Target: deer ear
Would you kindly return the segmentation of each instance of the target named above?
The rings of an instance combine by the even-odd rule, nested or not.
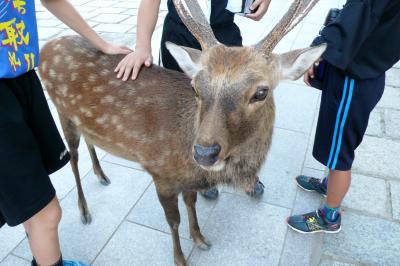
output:
[[[319,59],[326,49],[327,45],[326,44],[322,44],[318,46],[302,49],[292,51],[284,54],[278,55],[281,75],[281,79],[285,79],[296,80],[302,76],[313,64],[315,62]]]
[[[182,70],[191,78],[193,78],[199,71],[201,69],[199,61],[200,61],[201,51],[196,49],[191,48],[182,46],[179,46],[170,42],[166,42],[166,47],[174,58]]]

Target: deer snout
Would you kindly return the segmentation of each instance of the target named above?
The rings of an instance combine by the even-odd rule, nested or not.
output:
[[[221,146],[218,144],[214,144],[210,146],[206,147],[195,143],[194,148],[194,158],[198,164],[199,164],[203,166],[212,166],[218,159],[218,154],[219,156],[221,150]]]

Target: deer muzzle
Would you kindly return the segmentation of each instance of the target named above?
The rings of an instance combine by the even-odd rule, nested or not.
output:
[[[194,148],[194,158],[195,160],[200,166],[207,167],[213,166],[218,160],[219,159],[219,155],[221,151],[221,147],[219,144],[215,144],[206,147],[195,143]]]

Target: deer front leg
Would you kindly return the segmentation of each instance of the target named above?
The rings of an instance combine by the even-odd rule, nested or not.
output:
[[[71,157],[70,162],[71,166],[75,179],[77,187],[78,197],[78,205],[80,210],[81,220],[83,224],[91,224],[92,218],[88,208],[86,199],[82,188],[79,170],[78,167],[78,161],[79,157],[78,150],[80,139],[81,136],[76,127],[72,121],[60,115],[60,120],[69,149],[70,155]]]
[[[173,244],[174,257],[174,261],[177,266],[187,266],[185,258],[181,248],[178,229],[180,222],[180,215],[178,207],[178,194],[164,194],[157,190],[158,197],[161,204],[164,210],[167,221],[170,227],[172,236]]]
[[[95,148],[92,144],[88,143],[85,139],[85,141],[87,145],[92,162],[93,168],[93,170],[96,175],[97,176],[100,183],[105,186],[107,186],[112,183],[111,182],[107,176],[105,174],[102,169],[100,164],[96,153]]]
[[[197,247],[203,250],[209,250],[211,246],[211,244],[201,233],[198,223],[197,215],[196,210],[197,192],[193,191],[186,191],[184,192],[183,193],[183,198],[187,209],[188,215],[190,232],[191,236],[195,243]]]

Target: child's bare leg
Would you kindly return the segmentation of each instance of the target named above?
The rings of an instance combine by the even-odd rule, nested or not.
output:
[[[58,233],[58,226],[61,219],[61,208],[58,199],[55,197],[47,206],[38,213],[23,224],[29,237],[29,242],[32,253],[37,263],[42,266],[52,265],[58,262],[61,256]]]
[[[329,207],[334,208],[338,208],[341,204],[350,186],[351,180],[351,170],[345,171],[334,170],[330,170],[328,181],[327,201],[326,202]]]

